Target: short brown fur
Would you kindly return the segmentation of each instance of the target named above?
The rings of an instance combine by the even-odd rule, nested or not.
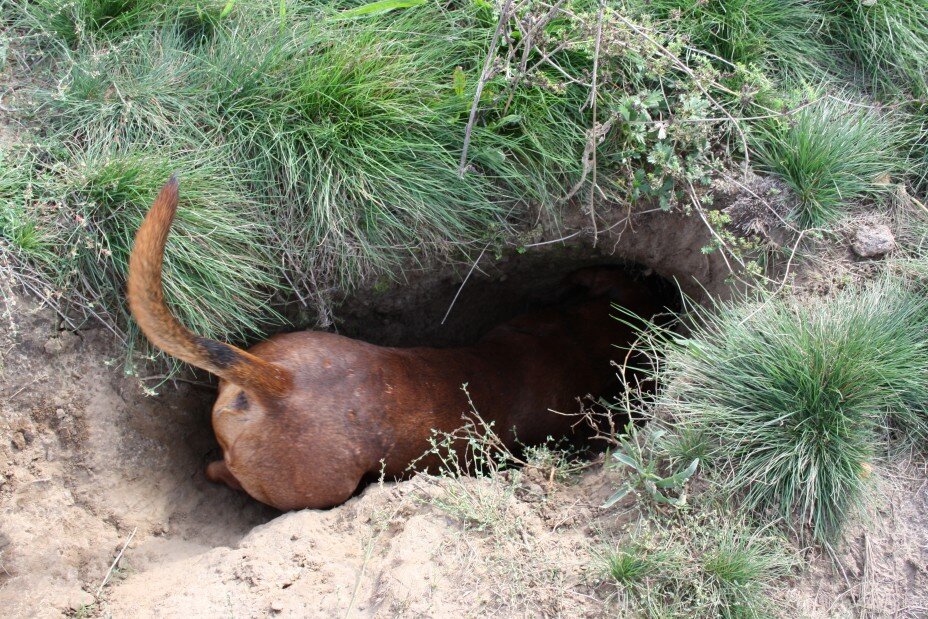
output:
[[[628,344],[632,330],[610,317],[610,302],[633,307],[651,316],[663,308],[651,289],[615,269],[585,269],[572,274],[568,284],[586,291],[583,300],[523,315],[493,329],[472,346],[446,349],[381,347],[326,332],[301,332],[278,335],[245,350],[194,335],[177,321],[164,302],[161,275],[164,248],[177,206],[179,185],[173,176],[161,191],[138,232],[130,261],[128,292],[130,309],[147,337],[166,353],[220,376],[219,392],[213,410],[213,427],[225,457],[206,468],[209,479],[242,489],[258,500],[283,510],[332,507],[350,498],[365,475],[382,472],[391,477],[405,476],[414,461],[420,470],[433,462],[417,459],[428,450],[433,429],[448,432],[462,426],[462,415],[470,410],[469,395],[482,418],[492,423],[506,442],[532,444],[569,434],[574,419],[551,412],[576,410],[576,396],[602,393],[615,378],[608,360],[619,355],[613,344]]]

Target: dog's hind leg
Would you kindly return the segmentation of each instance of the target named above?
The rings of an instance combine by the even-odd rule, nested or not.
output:
[[[211,482],[218,483],[224,483],[230,487],[237,490],[242,490],[244,489],[228,468],[224,460],[219,460],[210,463],[207,467],[206,472],[206,476]]]

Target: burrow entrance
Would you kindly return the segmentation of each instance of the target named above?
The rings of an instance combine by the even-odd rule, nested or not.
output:
[[[630,219],[623,213],[616,213],[616,221],[599,234],[594,245],[589,233],[572,233],[568,227],[540,232],[520,250],[512,250],[501,256],[487,253],[475,264],[412,266],[401,271],[399,282],[376,282],[335,300],[331,308],[334,321],[331,329],[343,335],[386,346],[456,346],[471,343],[494,326],[520,314],[556,302],[566,276],[582,267],[611,265],[627,269],[631,277],[646,278],[667,298],[681,292],[699,302],[709,296],[725,296],[730,272],[719,254],[706,254],[702,249],[711,242],[711,235],[699,218],[672,214],[648,212]],[[193,414],[198,421],[197,429],[165,445],[169,451],[182,450],[184,462],[196,462],[198,469],[187,471],[188,483],[195,483],[198,490],[244,514],[242,523],[234,528],[240,532],[276,516],[278,512],[260,505],[242,493],[210,484],[203,479],[202,465],[220,454],[209,423],[213,393],[210,389],[194,388],[199,406]],[[184,510],[185,530],[193,533],[200,528],[189,520],[197,517],[189,510]],[[168,387],[159,398],[169,403],[177,397]]]
[[[73,463],[71,492],[85,502],[88,510],[122,531],[138,527],[141,534],[158,535],[200,548],[233,544],[255,526],[276,517],[278,513],[233,490],[206,482],[203,471],[205,464],[219,454],[210,424],[210,409],[216,392],[214,385],[175,381],[162,385],[156,397],[145,396],[136,380],[103,363],[119,355],[101,329],[95,337],[86,336],[65,356],[54,361],[63,367],[55,372],[74,394],[64,398],[50,385],[49,407],[71,409],[82,425],[81,437],[61,454]],[[622,223],[626,213],[615,213],[615,223],[604,225],[595,245],[587,234],[577,232],[587,221],[566,222],[559,229],[542,230],[525,243],[523,252],[514,250],[502,256],[486,254],[462,287],[471,265],[407,268],[397,284],[374,283],[334,303],[335,331],[381,345],[409,346],[414,345],[451,346],[471,342],[500,322],[553,300],[566,274],[588,265],[623,265],[639,275],[652,274],[669,280],[694,299],[724,293],[729,272],[719,255],[702,252],[711,235],[698,218],[649,212]],[[47,346],[48,334],[37,333],[32,348]],[[71,374],[85,376],[81,385],[64,379]],[[32,349],[23,349],[24,359]]]
[[[6,548],[4,567],[17,578],[35,577],[28,587],[75,588],[107,570],[113,551],[135,530],[134,560],[141,571],[223,546],[233,546],[255,527],[280,515],[241,493],[206,481],[203,467],[219,453],[209,420],[216,389],[203,373],[163,384],[156,396],[145,395],[136,377],[124,376],[116,360],[123,354],[106,329],[96,328],[76,334],[65,331],[50,310],[40,310],[24,299],[15,315],[16,327],[1,337],[6,368],[0,379],[0,391],[18,394],[7,404],[8,429],[22,439],[8,455],[7,485],[0,494],[0,515],[9,525],[0,530],[0,545]],[[462,286],[472,264],[415,266],[404,270],[400,282],[372,284],[334,302],[335,331],[382,345],[458,345],[473,341],[493,326],[523,312],[554,301],[564,276],[587,265],[623,265],[640,276],[662,276],[695,300],[726,293],[729,272],[721,256],[702,252],[712,237],[699,218],[648,212],[625,221],[625,212],[616,212],[612,222],[604,221],[596,243],[582,231],[586,218],[534,232],[521,251],[514,250],[500,256],[487,252]],[[63,571],[45,577],[42,567],[47,556],[55,556]]]

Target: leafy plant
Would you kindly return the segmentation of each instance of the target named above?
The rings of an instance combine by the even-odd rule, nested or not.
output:
[[[652,445],[663,438],[666,432],[662,429],[655,429],[650,426],[643,431],[639,431],[632,423],[626,427],[625,435],[618,438],[619,443],[617,451],[612,454],[612,458],[618,463],[631,469],[629,480],[603,504],[603,508],[610,507],[633,491],[642,491],[657,503],[670,505],[674,507],[681,507],[686,504],[685,484],[697,470],[699,459],[693,459],[687,467],[672,474],[660,474],[657,459],[653,457]]]

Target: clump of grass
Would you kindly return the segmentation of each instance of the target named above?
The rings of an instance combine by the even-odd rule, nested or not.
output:
[[[664,28],[683,35],[694,48],[712,53],[731,63],[762,67],[775,74],[808,79],[820,77],[831,67],[833,53],[822,39],[816,35],[824,19],[811,3],[801,0],[652,0],[641,3],[639,9],[649,12],[664,23]]]
[[[771,533],[753,529],[742,520],[708,510],[698,515],[686,515],[679,522],[647,521],[640,523],[621,546],[604,554],[603,560],[606,576],[616,584],[620,603],[625,612],[644,617],[767,617],[776,606],[769,594],[776,580],[788,574],[794,560],[784,551],[785,543]]]
[[[753,303],[720,304],[713,312],[699,312],[700,325],[691,337],[675,340],[667,359],[667,384],[677,385],[661,394],[660,404],[673,411],[684,427],[714,437],[706,458],[727,473],[727,489],[742,498],[745,506],[760,513],[773,513],[810,530],[816,541],[832,540],[865,497],[871,463],[876,455],[883,428],[894,427],[915,440],[925,436],[928,377],[928,299],[897,282],[887,281],[862,290],[849,289],[833,298],[803,302],[770,297]]]
[[[210,124],[216,122],[204,96],[210,87],[196,79],[195,54],[185,48],[184,36],[175,22],[161,28],[114,42],[90,43],[76,51],[66,50],[60,62],[67,75],[59,87],[44,94],[35,116],[51,119],[54,132],[62,141],[75,142],[89,148],[106,144],[159,146],[174,148],[198,148],[210,143]]]
[[[501,221],[501,202],[508,194],[484,175],[461,176],[456,167],[469,98],[454,91],[453,76],[461,65],[472,72],[483,41],[483,33],[472,21],[434,5],[378,18],[355,20],[317,20],[286,35],[282,42],[276,23],[255,31],[225,30],[204,58],[202,83],[220,82],[212,94],[217,108],[225,111],[222,131],[260,176],[260,190],[280,199],[280,222],[295,222],[289,233],[292,247],[308,247],[308,253],[297,253],[299,264],[314,264],[318,272],[344,274],[366,268],[384,269],[401,252],[468,246]]]
[[[761,126],[755,138],[754,150],[759,168],[782,178],[796,193],[800,205],[793,216],[802,227],[820,227],[833,222],[845,212],[850,203],[863,197],[875,197],[885,194],[891,187],[891,178],[903,168],[903,159],[897,149],[902,139],[902,133],[894,119],[875,110],[827,96],[776,122]]]
[[[636,585],[667,567],[673,557],[668,552],[655,552],[644,544],[634,543],[627,543],[613,552],[605,554],[606,570],[611,578],[621,585]]]
[[[732,524],[711,523],[711,519],[705,526],[718,525],[714,535],[700,536],[695,540],[702,574],[710,591],[715,591],[712,597],[719,600],[720,616],[733,617],[767,616],[771,609],[765,594],[772,584],[770,580],[787,575],[793,562],[784,549],[784,541],[775,536],[751,529],[743,523],[736,522]]]
[[[843,0],[819,0],[818,4],[828,16],[827,30],[836,47],[841,48],[860,69],[871,90],[880,95],[904,95],[908,93],[920,98],[928,96],[928,5],[922,0],[900,0],[869,2],[847,2]]]
[[[3,250],[15,253],[17,257],[38,267],[52,264],[56,261],[55,240],[49,229],[48,217],[43,215],[34,208],[37,190],[34,186],[35,169],[36,163],[27,151],[16,152],[0,150],[0,246]]]
[[[281,320],[269,306],[270,295],[279,284],[273,275],[268,247],[271,232],[257,204],[244,197],[234,179],[234,171],[224,167],[221,155],[218,162],[207,152],[169,156],[147,152],[97,149],[75,155],[70,166],[54,180],[60,209],[58,234],[62,251],[55,280],[64,288],[75,287],[91,300],[97,312],[125,312],[124,289],[130,250],[136,231],[162,184],[175,170],[181,173],[180,206],[165,252],[165,295],[183,322],[197,333],[218,339],[240,341]],[[113,324],[126,324],[125,315],[108,320]]]
[[[98,44],[145,31],[153,24],[169,16],[181,20],[188,35],[202,35],[212,30],[218,22],[224,3],[219,0],[174,0],[167,2],[160,0],[37,0],[33,2],[20,2],[10,9],[18,12],[20,22],[40,30],[58,44],[72,49],[87,44]]]

